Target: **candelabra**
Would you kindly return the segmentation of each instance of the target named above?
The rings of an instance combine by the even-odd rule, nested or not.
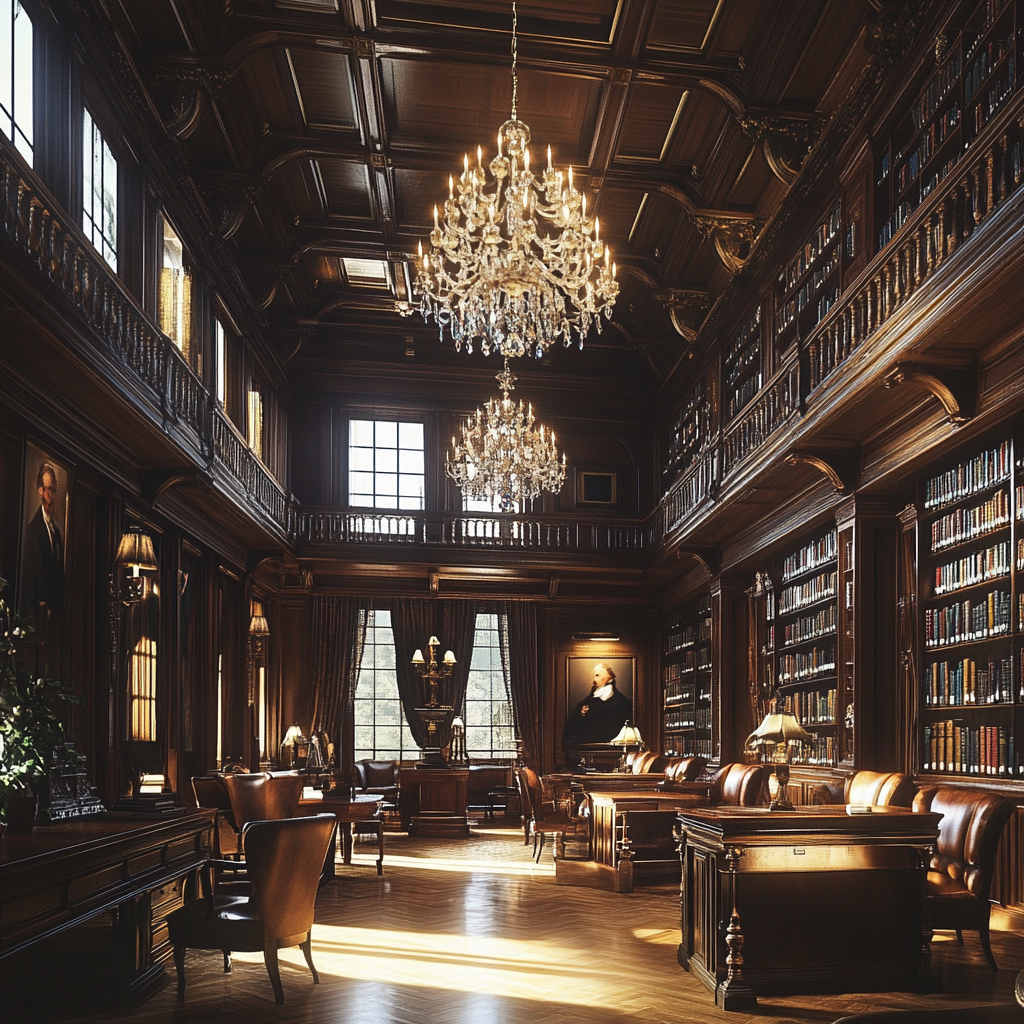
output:
[[[438,699],[438,685],[450,679],[456,660],[452,650],[446,651],[441,665],[437,664],[436,653],[440,643],[436,636],[431,636],[428,642],[428,659],[424,658],[422,650],[416,649],[411,662],[422,680],[425,705],[415,709],[427,731],[427,742],[422,748],[421,765],[425,767],[446,767],[438,740],[438,730],[441,725],[449,726],[455,710],[451,705],[441,704]]]

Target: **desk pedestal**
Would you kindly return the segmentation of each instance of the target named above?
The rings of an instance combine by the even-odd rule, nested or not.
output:
[[[936,991],[940,984],[930,967],[930,929],[926,912],[925,889],[927,853],[936,841],[938,816],[882,807],[870,815],[848,816],[843,808],[802,808],[786,814],[756,807],[682,810],[678,816],[682,875],[680,964],[695,974],[715,995],[716,1004],[727,1010],[750,1010],[760,995],[840,991]]]
[[[467,812],[469,768],[403,768],[401,772],[400,809],[402,824],[411,834],[419,836],[461,838],[470,834]]]

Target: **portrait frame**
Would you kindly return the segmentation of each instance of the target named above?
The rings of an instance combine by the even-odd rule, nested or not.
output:
[[[578,704],[590,694],[595,664],[604,663],[615,673],[617,689],[633,703],[635,715],[636,697],[636,657],[631,655],[607,656],[595,654],[591,656],[574,655],[566,657],[566,696],[565,719],[567,721]]]
[[[18,604],[24,621],[36,629],[38,639],[48,641],[58,640],[61,633],[68,561],[68,532],[74,473],[71,465],[34,441],[26,439],[24,455],[18,583]],[[60,563],[43,568],[40,564],[42,537],[41,499],[38,482],[44,466],[52,470],[56,487],[51,518],[58,530],[60,539]],[[55,592],[58,596],[55,607],[49,607],[55,602],[44,600]]]

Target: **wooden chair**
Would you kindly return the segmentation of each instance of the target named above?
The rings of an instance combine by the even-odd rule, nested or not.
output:
[[[303,776],[296,773],[279,773],[275,775],[260,773],[256,774],[236,774],[223,776],[222,781],[229,797],[233,816],[237,829],[243,829],[247,823],[254,821],[277,820],[296,816],[304,782]]]
[[[931,857],[927,879],[927,898],[932,927],[938,929],[954,929],[961,947],[963,929],[977,930],[986,959],[993,971],[999,970],[990,946],[989,930],[990,904],[989,894],[998,844],[1003,829],[1013,812],[1013,805],[1001,797],[969,790],[935,786],[922,789],[914,799],[914,811],[930,811],[942,814],[936,853]]]
[[[228,793],[220,775],[192,777],[191,783],[198,808],[216,808],[214,828],[214,857],[224,857],[220,835],[222,822],[231,829],[235,837],[235,848],[231,855],[238,857],[241,853],[241,831],[235,822]]]
[[[316,985],[320,980],[311,957],[311,929],[316,895],[321,871],[336,821],[334,814],[322,814],[312,817],[251,822],[243,831],[245,862],[254,890],[249,898],[228,898],[214,896],[212,887],[204,881],[205,896],[174,911],[168,918],[169,937],[173,947],[178,981],[177,1002],[184,1003],[186,980],[184,966],[186,948],[222,950],[225,973],[231,973],[231,951],[262,951],[278,1005],[285,1002],[278,965],[278,949],[300,944]]]
[[[529,806],[529,817],[526,825],[527,841],[531,831],[534,838],[534,859],[539,863],[547,835],[554,835],[556,844],[553,855],[557,860],[565,857],[565,836],[585,834],[585,820],[572,815],[566,807],[559,807],[553,798],[545,798],[541,779],[534,770],[524,765],[517,769],[517,776],[520,781],[520,792],[525,808]]]
[[[714,775],[710,787],[710,795],[711,803],[747,807],[766,802],[767,783],[772,766],[768,764],[749,764],[733,763],[724,766]]]

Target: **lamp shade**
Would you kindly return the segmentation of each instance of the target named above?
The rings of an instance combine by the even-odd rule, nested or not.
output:
[[[282,742],[282,746],[294,745],[303,738],[302,730],[296,723],[288,728]]]
[[[253,636],[269,636],[270,632],[268,623],[263,611],[262,602],[257,600],[250,601],[250,615],[249,634]]]
[[[627,721],[623,726],[619,733],[612,739],[611,743],[615,745],[628,746],[641,746],[643,741],[640,732],[637,728]]]
[[[447,665],[452,665],[456,664],[456,659],[453,651],[449,650],[445,653],[443,661]]]
[[[814,738],[803,729],[795,716],[788,712],[781,712],[774,710],[767,714],[756,730],[748,736],[745,746],[768,745],[798,740],[805,741],[810,741]]]
[[[116,564],[121,567],[132,568],[137,576],[138,571],[156,571],[158,567],[152,540],[149,535],[138,529],[131,529],[124,533],[120,541],[116,557]]]

